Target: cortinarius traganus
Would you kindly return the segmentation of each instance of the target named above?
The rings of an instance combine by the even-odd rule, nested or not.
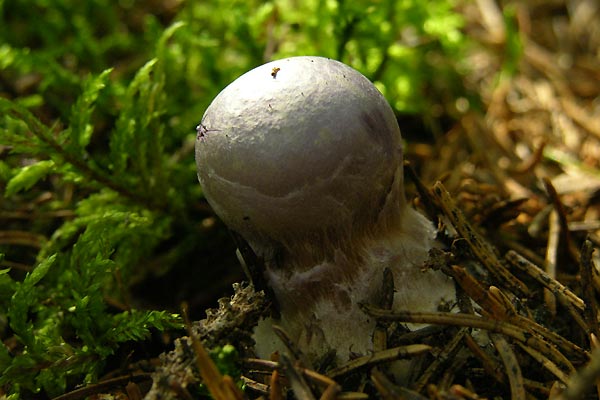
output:
[[[345,64],[325,58],[305,56],[273,61],[247,72],[224,89],[211,103],[198,127],[196,158],[199,179],[205,196],[217,214],[231,229],[244,237],[256,254],[263,258],[266,266],[264,273],[280,307],[281,319],[263,321],[256,330],[257,353],[264,357],[279,346],[269,328],[273,322],[281,325],[313,360],[334,348],[340,361],[349,359],[350,353],[366,354],[371,349],[375,321],[360,310],[359,303],[377,304],[381,296],[381,286],[384,268],[392,269],[395,286],[393,309],[434,312],[441,300],[452,300],[454,296],[453,282],[442,273],[421,268],[435,242],[435,231],[431,222],[406,204],[403,185],[403,153],[400,131],[394,113],[383,96],[367,78]]]

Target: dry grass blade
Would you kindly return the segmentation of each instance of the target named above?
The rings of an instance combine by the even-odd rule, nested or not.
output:
[[[547,274],[540,268],[513,250],[509,250],[505,257],[510,264],[515,267],[526,273],[545,287],[551,290],[557,297],[564,306],[567,303],[579,310],[582,310],[586,307],[584,301],[569,289],[558,281]]]
[[[338,384],[331,377],[321,374],[313,370],[304,368],[299,368],[302,372],[310,381],[315,383],[326,389],[330,388],[331,386],[335,386]]]
[[[387,362],[409,357],[420,355],[431,350],[431,346],[420,344],[414,344],[412,345],[396,347],[381,351],[365,356],[354,359],[339,367],[328,371],[328,376],[335,378],[355,371],[360,368],[368,367]]]
[[[503,301],[506,297],[499,288],[494,287],[488,290],[482,287],[476,279],[462,268],[454,265],[451,270],[451,274],[471,298],[496,319],[507,321],[521,328],[532,335],[539,335],[543,337],[547,340],[571,354],[583,351],[573,344],[567,341],[561,336],[551,331],[532,320],[516,314],[512,307],[507,307],[503,304],[509,304],[508,300]]]
[[[40,249],[47,240],[47,238],[43,235],[25,231],[9,230],[2,230],[0,233],[0,245],[13,245],[28,246]]]
[[[506,28],[503,17],[502,12],[494,0],[477,0],[476,3],[480,11],[482,18],[482,22],[488,34],[490,40],[496,43],[504,43],[506,36]]]
[[[500,302],[506,311],[506,315],[510,318],[517,315],[517,311],[514,305],[506,294],[497,287],[495,286],[490,286],[488,290],[493,297],[499,302]]]
[[[480,347],[471,335],[465,335],[465,341],[467,346],[472,353],[478,358],[487,374],[499,383],[506,384],[506,376],[501,372],[502,368],[498,361]],[[533,357],[537,361],[554,374],[558,378],[565,383],[568,376],[553,363],[538,352],[519,342],[515,343]],[[523,378],[523,383],[526,388],[541,394],[547,396],[549,392],[548,388],[544,384]]]
[[[545,188],[552,202],[554,208],[558,216],[560,227],[560,234],[562,241],[567,247],[569,253],[573,260],[579,261],[579,254],[572,240],[570,232],[568,228],[568,222],[564,205],[563,205],[557,192],[550,179],[544,177],[543,181]]]
[[[320,399],[324,400],[331,399],[363,399],[368,397],[361,393],[351,392],[341,392],[341,386],[329,376],[324,375],[310,369],[305,368],[299,365],[294,361],[283,355],[280,362],[252,358],[244,360],[244,367],[264,371],[272,371],[270,378],[270,390],[264,385],[259,387],[257,390],[265,394],[269,394],[271,398],[277,399],[281,394],[282,386],[280,382],[281,376],[278,371],[281,369],[285,374],[285,377],[291,386],[297,397],[299,392],[301,396],[306,394],[306,391],[310,391],[312,396],[312,390],[318,390],[323,389]]]
[[[489,334],[505,366],[505,370],[507,374],[510,385],[511,393],[511,398],[514,400],[525,400],[526,395],[522,373],[517,358],[510,345],[502,335],[496,334]]]
[[[320,398],[320,400],[334,400],[338,398],[338,394],[341,392],[341,388],[338,384],[334,383],[330,385],[329,385],[322,394]]]
[[[600,344],[596,335],[592,334],[591,333],[590,338],[591,347],[593,351],[600,348]],[[600,399],[600,380],[596,380],[595,384],[596,390],[596,394]]]
[[[438,312],[427,313],[423,312],[416,313],[403,311],[394,312],[378,309],[368,306],[363,306],[364,311],[375,318],[393,321],[449,325],[482,329],[491,332],[503,334],[527,345],[542,353],[547,354],[550,359],[558,365],[560,365],[570,372],[574,372],[574,368],[570,360],[565,357],[554,345],[546,342],[539,337],[528,330],[505,321],[495,320],[468,314],[458,314]],[[586,353],[583,350],[563,339],[562,345],[568,350],[578,350],[579,357],[584,358]]]
[[[559,368],[556,364],[551,361],[541,353],[522,343],[516,341],[516,344],[522,348],[522,349],[543,366],[562,382],[567,382],[568,375]]]
[[[277,370],[274,370],[271,375],[269,383],[270,388],[269,389],[269,400],[283,400],[282,388],[281,387],[279,380],[279,374]]]
[[[509,311],[504,307],[502,303],[480,284],[478,280],[476,279],[463,268],[459,266],[455,265],[450,268],[449,273],[465,291],[469,296],[473,300],[494,317],[498,319],[506,319]]]
[[[600,272],[595,268],[593,269],[592,270],[592,282],[594,287],[596,291],[600,293]],[[600,247],[600,243],[599,245],[595,245],[599,247]]]
[[[583,245],[581,250],[580,265],[581,286],[582,288],[586,303],[586,308],[584,309],[584,313],[588,326],[588,334],[592,334],[596,337],[600,337],[600,330],[598,320],[598,308],[595,291],[593,285],[593,270],[596,270],[592,258],[593,249],[592,244],[589,240],[586,240]]]
[[[109,379],[103,380],[97,383],[88,385],[74,390],[53,398],[53,400],[78,400],[92,397],[108,391],[113,387],[120,387],[129,383],[136,382],[150,381],[152,376],[148,373],[136,373],[134,374],[130,374],[126,376],[121,376]]]
[[[336,396],[336,400],[368,400],[369,398],[368,394],[357,392],[343,392]]]
[[[427,398],[414,391],[409,390],[405,388],[394,385],[383,373],[376,368],[371,371],[371,380],[378,392],[384,400],[426,400]]]
[[[187,304],[182,305],[182,312],[194,352],[197,366],[204,383],[212,396],[217,400],[240,400],[244,399],[244,395],[231,379],[230,377],[222,375],[204,347],[192,330],[187,311]]]
[[[467,346],[472,353],[478,358],[487,374],[492,377],[499,383],[505,383],[505,379],[504,375],[500,372],[501,368],[500,364],[491,356],[484,351],[477,343],[473,337],[468,333],[464,338]]]
[[[525,295],[529,295],[529,290],[526,285],[509,272],[502,264],[491,245],[480,236],[468,222],[460,209],[455,204],[453,200],[441,182],[436,182],[433,188],[433,194],[442,209],[460,235],[466,240],[474,254],[488,270],[502,282],[516,291]]]
[[[414,390],[421,392],[426,386],[436,372],[454,355],[458,352],[460,343],[462,342],[464,337],[468,332],[468,328],[461,328],[454,336],[439,353],[438,353],[433,361],[413,386]]]
[[[582,399],[584,395],[593,389],[596,382],[600,377],[600,348],[593,351],[590,362],[570,378],[565,390],[557,396],[551,397],[552,400],[575,400]]]
[[[277,325],[273,325],[272,328],[275,333],[282,342],[286,347],[290,353],[294,360],[298,360],[302,362],[304,366],[308,368],[313,368],[312,367],[308,360],[301,351],[298,347],[289,337],[287,333],[284,329]]]
[[[429,218],[434,221],[437,217],[437,209],[438,209],[434,203],[434,200],[429,189],[425,185],[411,165],[408,161],[404,161],[404,169],[408,177],[415,185],[420,197],[420,202],[426,213]]]
[[[282,354],[281,357],[281,365],[286,376],[293,391],[295,396],[299,399],[312,400],[316,400],[308,384],[302,375],[301,371],[297,370],[289,358]]]
[[[558,249],[561,230],[559,224],[559,219],[557,211],[553,210],[549,216],[549,221],[548,238],[546,254],[546,271],[551,278],[556,278],[556,270],[558,254]],[[549,312],[555,317],[557,313],[556,298],[552,291],[545,287],[544,292],[544,299]]]
[[[479,400],[482,398],[481,397],[477,395],[477,394],[461,385],[456,384],[458,385],[456,385],[451,386],[449,391],[451,394],[461,399],[470,400]]]
[[[139,386],[132,382],[127,383],[127,384],[125,389],[127,394],[128,400],[141,400],[143,399],[143,395],[141,390]]]
[[[270,395],[270,386],[266,384],[258,382],[252,379],[242,375],[241,379],[245,386],[247,391],[250,391],[259,393],[262,395]]]
[[[589,325],[582,316],[580,312],[585,310],[585,302],[570,290],[555,279],[546,274],[543,270],[514,251],[510,250],[506,255],[506,259],[514,266],[526,273],[540,283],[548,290],[552,292],[560,304],[565,307],[569,314],[578,325],[582,329],[587,332],[590,330]]]

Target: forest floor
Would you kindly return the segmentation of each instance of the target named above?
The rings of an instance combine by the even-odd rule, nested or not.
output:
[[[502,15],[493,2],[481,0],[461,10],[469,22],[465,30],[482,45],[469,54],[474,73],[464,83],[482,96],[483,108],[466,111],[449,131],[440,133],[434,143],[409,143],[407,175],[416,205],[438,224],[441,238],[447,246],[428,267],[441,269],[454,278],[460,287],[461,313],[430,314],[373,310],[373,315],[385,323],[388,342],[400,346],[422,344],[430,350],[415,357],[421,360],[409,389],[398,386],[385,372],[387,363],[399,356],[387,349],[333,370],[314,371],[303,368],[295,358],[276,361],[244,359],[241,372],[249,394],[274,399],[284,398],[281,387],[291,387],[297,398],[354,399],[378,396],[385,399],[553,398],[558,399],[595,398],[600,394],[600,361],[598,312],[600,288],[599,255],[594,250],[600,242],[600,9],[591,1],[533,1],[514,5],[522,56],[516,65],[503,64],[510,38]],[[248,288],[240,288],[233,300],[198,325],[205,338],[223,335],[215,320],[233,312],[244,316],[228,321],[242,329],[258,310],[244,305],[245,300],[259,301]],[[421,332],[407,334],[397,326],[404,322],[423,322],[432,325]],[[490,345],[481,347],[474,338],[474,331],[486,331]],[[458,99],[455,107],[460,111],[470,106],[467,99]],[[217,379],[221,378],[204,374],[204,380]],[[214,393],[215,397],[235,395]]]
[[[573,399],[600,397],[600,326],[598,319],[600,289],[600,208],[600,6],[596,0],[532,0],[514,3],[501,10],[494,0],[479,0],[463,4],[459,10],[467,22],[463,32],[476,44],[468,54],[469,73],[461,83],[469,92],[478,93],[480,104],[466,98],[450,99],[445,123],[432,123],[432,140],[416,142],[407,134],[405,176],[410,200],[437,225],[443,248],[433,254],[426,268],[437,268],[455,279],[458,289],[457,312],[420,313],[369,308],[369,312],[379,321],[387,346],[366,357],[358,358],[343,366],[310,368],[300,362],[302,349],[289,342],[290,355],[263,361],[253,357],[249,332],[268,308],[270,300],[244,283],[235,284],[234,295],[220,301],[217,309],[206,311],[207,319],[187,323],[189,337],[161,336],[163,347],[175,349],[125,367],[121,364],[99,382],[69,391],[56,399],[124,399],[203,398],[209,395],[217,399],[266,398],[273,399],[470,399],[493,398],[532,399],[536,398]],[[387,368],[394,360],[408,357],[413,359],[410,384],[397,384]],[[210,284],[218,292],[242,276],[238,271]],[[421,330],[407,333],[402,324],[411,322],[429,325]],[[16,355],[21,348],[16,338],[4,339]],[[229,264],[234,257],[229,246],[220,250]],[[202,304],[217,304],[215,299],[202,298]],[[166,286],[159,274],[156,285]],[[226,344],[236,344],[237,353]],[[204,207],[198,213],[210,214]],[[191,154],[193,144],[185,149]]]

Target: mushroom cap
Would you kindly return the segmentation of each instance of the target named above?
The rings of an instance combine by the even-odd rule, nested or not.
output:
[[[232,229],[240,233],[251,243],[292,242],[298,238],[313,238],[335,236],[343,232],[366,230],[380,219],[383,210],[391,207],[397,209],[404,206],[402,183],[402,148],[400,131],[393,111],[383,96],[369,80],[357,71],[340,62],[322,57],[300,56],[269,62],[242,75],[220,92],[207,109],[199,126],[195,152],[198,175],[205,196],[219,217]]]

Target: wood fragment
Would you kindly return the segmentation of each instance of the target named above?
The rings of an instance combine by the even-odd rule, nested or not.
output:
[[[274,361],[256,358],[247,358],[242,360],[243,366],[247,369],[255,369],[266,370],[270,372],[280,367],[279,366],[278,362]]]
[[[463,337],[468,333],[468,328],[461,328],[436,356],[434,359],[424,372],[414,384],[413,389],[418,392],[422,392],[433,376],[438,373],[440,368],[448,363],[449,360],[458,352],[460,343],[463,341]]]
[[[275,379],[278,385],[282,377],[279,373],[280,369],[287,373],[286,368],[293,366],[295,372],[300,375],[308,387],[310,388],[308,381],[312,384],[316,385],[315,388],[323,388],[324,391],[321,396],[325,395],[330,396],[333,392],[337,398],[364,398],[360,396],[356,397],[357,394],[353,392],[341,392],[341,387],[330,376],[324,375],[313,370],[303,367],[296,362],[286,357],[287,363],[260,359],[252,358],[243,360],[244,367],[248,369],[258,369],[271,371],[271,389],[274,385],[273,380]]]
[[[536,394],[540,397],[529,396],[529,398],[535,399],[538,398],[542,398],[547,399],[550,395],[550,388],[548,387],[548,383],[544,382],[544,383],[525,378],[524,379],[524,384],[527,391],[529,395],[530,392]]]
[[[348,374],[353,372],[360,368],[369,367],[379,364],[396,360],[420,355],[431,350],[431,346],[420,344],[411,344],[413,345],[401,346],[392,348],[354,359],[339,367],[329,370],[327,374],[331,377],[334,378]]]
[[[428,399],[417,392],[393,384],[381,371],[374,367],[371,372],[371,380],[378,392],[384,400],[426,400]]]
[[[326,389],[337,384],[330,376],[327,376],[310,369],[304,368],[299,367],[298,369],[312,382],[317,384],[321,387]]]
[[[508,287],[526,296],[530,295],[530,292],[526,285],[518,279],[506,269],[497,256],[492,246],[480,236],[468,222],[460,209],[455,204],[453,200],[441,182],[437,182],[434,186],[433,193],[440,206],[459,234],[466,240],[474,254],[481,262],[497,279]]]
[[[500,300],[506,296],[497,288],[492,291],[486,291],[476,280],[460,267],[453,266],[452,271],[453,276],[461,286],[471,297],[475,301],[487,311],[496,319],[510,322],[532,335],[540,335],[558,346],[562,345],[564,341],[562,337],[542,326],[536,322],[523,316],[517,315],[512,306],[508,309]],[[498,293],[498,297],[492,296],[494,292]],[[567,347],[572,347],[570,343]]]
[[[600,343],[597,336],[591,333],[590,338],[591,347],[592,351],[594,351],[598,349],[600,349]],[[596,394],[600,399],[600,380],[596,380],[595,387],[596,385]]]
[[[467,355],[469,354],[464,348],[464,343],[461,343],[460,347],[457,349],[456,353],[451,356],[448,360],[448,366],[441,371],[440,369],[441,375],[438,381],[438,387],[445,389],[446,391],[450,391],[455,382],[457,375],[462,375],[466,372],[464,370],[467,363]],[[465,381],[468,382],[468,376]]]
[[[517,311],[514,306],[514,305],[505,293],[499,288],[495,286],[490,286],[488,290],[492,296],[496,298],[499,303],[501,304],[505,311],[505,315],[510,319],[517,315]]]
[[[336,399],[339,400],[367,400],[369,399],[369,395],[359,392],[342,392],[337,395]]]
[[[143,396],[142,392],[140,388],[136,383],[132,382],[128,382],[125,388],[127,394],[128,400],[142,400]]]
[[[474,400],[479,400],[480,398],[478,395],[465,387],[461,385],[456,384],[456,385],[451,386],[449,391],[452,395],[459,396],[457,397],[461,399]]]
[[[591,231],[595,231],[600,229],[600,220],[586,220],[584,221],[571,221],[568,223],[569,229],[572,232],[585,231],[583,232]]]
[[[565,209],[559,196],[551,181],[547,178],[542,178],[546,191],[549,196],[555,210],[558,216],[558,220],[560,225],[560,238],[562,242],[572,259],[579,263],[579,255],[576,246],[572,240],[570,232],[568,228],[568,222]]]
[[[526,273],[545,287],[551,290],[560,299],[564,299],[565,303],[569,303],[574,307],[581,311],[584,309],[585,305],[584,301],[569,289],[555,279],[546,274],[542,269],[525,258],[518,253],[510,249],[505,256],[505,257],[510,264],[515,267]]]
[[[334,400],[338,398],[338,394],[341,392],[341,388],[338,384],[334,382],[334,383],[327,387],[320,397],[320,400]]]
[[[502,240],[503,243],[507,249],[512,250],[537,266],[543,266],[545,262],[545,259],[530,248],[523,245],[513,240],[503,237]]]
[[[519,346],[546,369],[549,371],[562,382],[566,383],[568,379],[568,375],[558,367],[555,363],[551,361],[540,352],[520,342],[515,342]]]
[[[292,390],[297,399],[301,399],[312,400],[316,400],[314,395],[311,390],[303,375],[286,355],[282,353],[280,363],[283,371],[288,380]]]
[[[273,312],[278,312],[279,305],[278,304],[270,286],[266,281],[263,272],[265,269],[264,260],[257,255],[245,239],[237,232],[230,230],[228,231],[233,240],[237,248],[236,251],[236,255],[241,266],[247,278],[253,285],[257,292],[263,290],[272,303]]]
[[[501,365],[490,355],[481,348],[469,333],[464,338],[466,344],[470,351],[478,358],[487,374],[500,383],[504,384],[506,381],[504,376],[501,372]]]
[[[597,268],[593,268],[592,271],[592,281],[594,288],[596,291],[596,292],[600,293],[600,272]]]
[[[578,400],[583,398],[585,394],[591,391],[594,387],[597,380],[600,379],[600,349],[596,349],[592,353],[589,363],[575,373],[570,378],[564,391],[556,396],[550,398],[553,400]]]
[[[243,375],[240,378],[244,384],[244,385],[248,391],[249,390],[259,393],[264,396],[269,395],[270,393],[270,389],[269,385],[262,383],[256,381]]]
[[[552,279],[556,279],[556,267],[558,255],[558,249],[560,233],[559,220],[558,214],[556,210],[553,210],[549,216],[549,221],[548,238],[545,263],[546,271],[545,271]],[[547,309],[554,318],[557,313],[556,298],[551,290],[545,287],[544,292],[544,299]]]
[[[588,333],[589,327],[581,314],[585,307],[584,301],[566,287],[556,280],[550,277],[540,268],[515,252],[511,250],[506,255],[506,259],[514,266],[527,273],[555,295],[559,303],[566,309],[568,313],[578,325],[580,327]]]
[[[390,321],[396,321],[433,324],[440,324],[483,329],[490,332],[501,333],[525,344],[545,354],[555,363],[562,366],[570,372],[574,372],[574,368],[570,360],[558,350],[559,348],[568,353],[573,357],[581,359],[585,359],[587,354],[583,349],[576,345],[557,335],[560,339],[553,338],[556,342],[556,346],[546,342],[529,330],[505,321],[490,319],[473,315],[436,312],[423,312],[391,311],[376,309],[370,306],[363,305],[362,308],[368,314],[376,318],[381,318]]]
[[[408,161],[404,161],[404,171],[406,172],[407,176],[415,185],[420,197],[420,202],[430,220],[435,221],[437,217],[437,208],[435,205],[435,201],[432,196],[431,192],[423,183]]]
[[[494,317],[498,319],[507,319],[507,310],[494,296],[479,283],[479,281],[470,274],[463,268],[457,265],[453,265],[448,272],[469,296],[474,301]]]
[[[593,272],[596,268],[592,259],[593,247],[591,241],[585,240],[582,246],[579,269],[581,278],[581,286],[586,306],[584,310],[584,314],[587,325],[586,327],[588,335],[592,335],[597,338],[600,337],[600,331],[598,319],[598,307],[596,295],[593,285]]]
[[[416,343],[421,342],[426,338],[433,337],[437,335],[441,335],[447,328],[442,326],[431,325],[405,333],[397,335],[394,339],[399,345],[407,345]]]

